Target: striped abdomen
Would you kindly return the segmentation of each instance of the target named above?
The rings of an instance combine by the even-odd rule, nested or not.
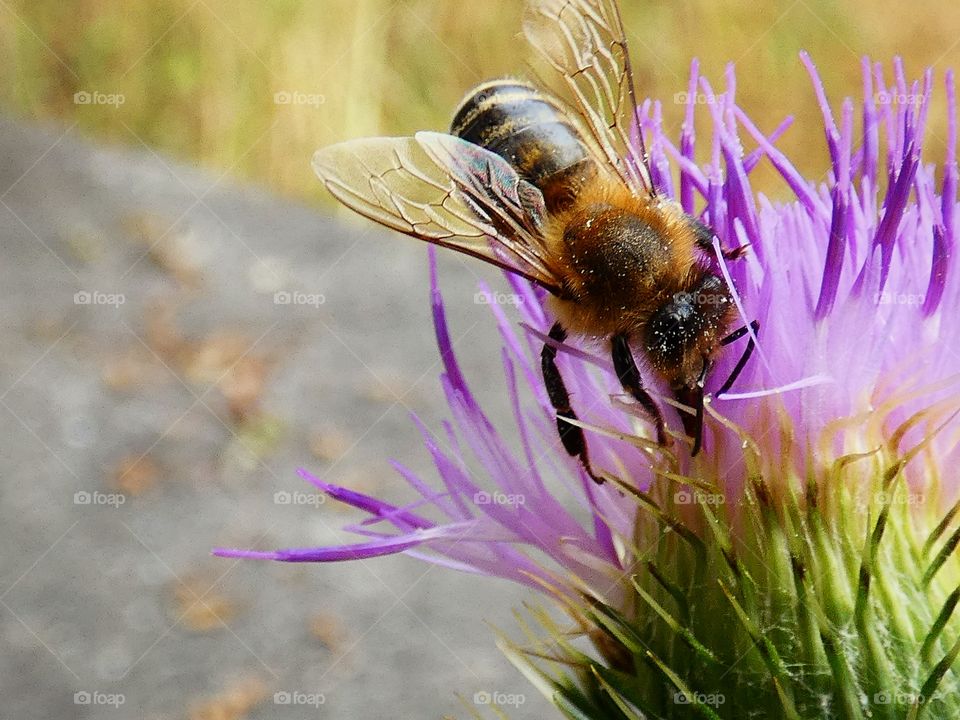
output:
[[[512,80],[496,80],[484,84],[471,91],[457,110],[451,125],[451,133],[501,156],[515,168],[520,176],[540,189],[543,194],[548,212],[555,212],[566,208],[582,186],[597,171],[594,162],[589,156],[577,131],[552,99],[529,84]]]

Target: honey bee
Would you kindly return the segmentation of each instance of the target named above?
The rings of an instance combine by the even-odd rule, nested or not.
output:
[[[744,353],[717,395],[728,391],[752,354],[758,324],[728,332],[737,315],[731,292],[715,266],[713,231],[655,188],[644,149],[625,33],[616,0],[529,0],[524,20],[524,34],[551,78],[540,86],[514,79],[493,80],[471,90],[455,112],[449,134],[422,131],[411,137],[358,139],[318,150],[313,167],[330,192],[351,209],[394,230],[480,259],[530,280],[548,291],[548,306],[556,320],[540,355],[545,388],[556,413],[558,433],[567,453],[578,458],[593,480],[603,481],[592,467],[585,438],[556,362],[557,348],[570,333],[609,342],[614,369],[622,385],[652,420],[659,444],[671,444],[662,412],[645,387],[631,348],[638,350],[647,367],[667,383],[676,401],[689,410],[679,413],[694,456],[701,448],[705,378],[721,347],[749,334]],[[726,259],[740,258],[746,247],[721,251]],[[637,130],[639,142],[630,142],[631,126]]]

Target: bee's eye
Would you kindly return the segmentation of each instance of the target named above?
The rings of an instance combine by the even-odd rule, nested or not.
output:
[[[655,365],[665,371],[686,365],[689,353],[702,354],[705,331],[710,330],[715,334],[725,323],[732,306],[732,300],[726,286],[720,278],[708,274],[698,286],[687,292],[678,292],[653,313],[647,329],[648,350]]]
[[[696,308],[695,295],[691,293],[677,293],[671,300],[658,309],[651,319],[648,329],[648,349],[656,364],[662,367],[672,367],[682,362],[687,346],[697,338],[701,323]]]

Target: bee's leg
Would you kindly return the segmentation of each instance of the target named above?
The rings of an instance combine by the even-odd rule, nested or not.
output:
[[[753,320],[749,326],[753,331],[753,335],[750,335],[747,345],[739,360],[728,378],[721,387],[714,395],[718,397],[729,391],[749,360],[755,347],[754,336],[758,333],[760,325],[758,320]],[[748,333],[748,327],[744,326],[731,333],[720,341],[720,344],[725,346],[739,339]]]
[[[545,387],[551,403],[556,412],[558,433],[564,447],[569,455],[578,457],[589,476],[597,483],[602,483],[603,479],[594,474],[590,464],[584,432],[581,428],[568,422],[567,419],[577,420],[577,416],[570,406],[570,397],[556,363],[557,349],[549,344],[544,344],[541,355],[541,364]],[[560,324],[556,322],[549,332],[549,339],[562,344],[568,335]]]
[[[694,230],[697,244],[701,249],[710,254],[714,253],[713,241],[714,231],[695,217],[690,216],[694,226]],[[749,243],[748,243],[729,249],[721,247],[721,254],[725,260],[736,260],[744,256],[749,247]]]
[[[655,423],[658,443],[662,445],[668,444],[663,417],[661,411],[648,392],[644,389],[640,373],[630,349],[627,335],[617,335],[612,338],[612,358],[615,371],[623,387],[643,408],[651,417]]]

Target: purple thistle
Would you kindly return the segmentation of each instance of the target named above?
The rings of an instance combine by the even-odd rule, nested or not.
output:
[[[654,445],[648,420],[625,400],[609,363],[586,348],[559,345],[558,361],[587,434],[594,465],[640,490],[667,477],[709,478],[723,485],[729,501],[739,497],[751,463],[768,477],[818,478],[839,459],[885,447],[901,458],[924,446],[944,469],[960,462],[960,426],[955,415],[960,387],[960,326],[948,313],[960,306],[956,222],[958,170],[956,156],[957,112],[953,73],[945,75],[949,114],[947,153],[941,169],[923,162],[922,151],[933,76],[908,86],[899,59],[890,85],[878,65],[863,60],[863,97],[857,131],[855,105],[847,99],[836,116],[811,60],[803,55],[823,117],[830,162],[822,179],[808,180],[774,144],[790,120],[766,137],[736,104],[733,69],[728,67],[725,92],[716,94],[693,62],[685,118],[677,145],[664,134],[659,102],[642,105],[641,120],[656,185],[715,228],[724,246],[751,245],[745,260],[718,264],[735,289],[743,324],[759,320],[758,349],[729,394],[708,401],[704,452],[692,460],[681,441],[670,451]],[[539,374],[539,349],[551,324],[540,290],[508,274],[513,289],[520,297],[521,329],[492,304],[504,345],[502,355],[521,453],[515,454],[486,416],[459,368],[449,335],[431,249],[431,293],[435,334],[444,369],[440,379],[452,417],[441,439],[418,424],[442,485],[437,489],[404,468],[396,467],[417,495],[411,505],[397,506],[300,474],[332,498],[368,513],[369,519],[347,528],[365,539],[353,545],[269,551],[217,549],[215,555],[299,562],[331,562],[403,552],[454,569],[507,578],[540,589],[589,594],[616,606],[640,552],[633,544],[638,505],[612,482],[597,486],[564,451],[555,432],[555,418]],[[694,113],[698,88],[706,94],[713,129],[706,166],[695,162]],[[766,157],[794,197],[778,201],[753,193],[750,174]],[[736,344],[722,352],[705,388],[715,392],[741,356]],[[919,458],[905,464],[910,485],[922,490],[933,478]],[[652,387],[672,426],[679,427],[666,387]],[[483,471],[470,470],[467,452]]]

